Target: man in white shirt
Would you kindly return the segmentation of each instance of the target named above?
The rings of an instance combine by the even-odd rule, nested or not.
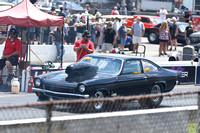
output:
[[[159,13],[161,18],[164,20],[162,21],[166,20],[166,15],[168,14],[167,10],[163,7],[162,7]]]

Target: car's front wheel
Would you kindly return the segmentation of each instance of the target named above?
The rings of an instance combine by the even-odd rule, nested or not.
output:
[[[106,103],[104,102],[95,102],[94,104],[93,102],[93,107],[94,111],[98,111],[97,112],[104,110],[102,109],[105,109]],[[94,98],[105,98],[106,97],[106,93],[103,91],[96,91],[94,94]]]
[[[154,108],[158,107],[161,103],[163,99],[163,97],[159,96],[161,97],[156,97],[144,99],[139,100],[139,105],[140,103],[141,107],[150,108]],[[150,92],[150,94],[161,94],[162,92],[162,85],[161,85],[156,84],[152,86]]]
[[[157,44],[159,43],[159,39],[158,34],[154,32],[150,32],[148,36],[148,40],[150,43]]]

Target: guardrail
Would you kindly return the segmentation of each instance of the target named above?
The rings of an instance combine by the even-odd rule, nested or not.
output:
[[[93,132],[98,132],[96,133],[105,132],[110,133],[133,132],[137,133],[137,132],[160,133],[168,132],[185,133],[194,133],[198,128],[198,132],[199,132],[200,118],[199,120],[200,113],[199,109],[200,105],[200,91],[194,91],[190,92],[184,92],[168,93],[153,95],[146,95],[123,97],[106,98],[98,99],[81,99],[73,100],[51,101],[42,102],[30,104],[21,105],[5,106],[0,106],[0,132],[2,133],[13,132],[17,133],[26,132],[38,132],[51,133],[66,132],[75,133],[80,132],[84,133]],[[141,108],[136,100],[143,100],[151,98],[160,97],[162,96],[164,99],[160,107],[155,109]],[[100,113],[92,112],[90,106],[97,102],[104,102],[109,105]]]

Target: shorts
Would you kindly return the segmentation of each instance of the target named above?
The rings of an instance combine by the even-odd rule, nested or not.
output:
[[[171,40],[177,39],[177,36],[172,35],[171,38]]]
[[[126,38],[120,38],[120,45],[125,45],[126,43]]]
[[[13,66],[15,66],[19,64],[17,56],[12,56],[7,59],[12,65]],[[6,59],[0,59],[0,70],[2,70],[3,69],[5,65]]]
[[[142,37],[137,36],[133,36],[133,44],[137,44],[135,43],[141,44],[141,39]]]
[[[102,50],[108,50],[110,52],[114,51],[113,50],[113,44],[111,43],[104,43],[102,47]]]
[[[165,40],[159,39],[159,42],[168,42],[170,40]]]

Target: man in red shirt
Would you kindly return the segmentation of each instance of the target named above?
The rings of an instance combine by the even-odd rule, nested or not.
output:
[[[83,38],[76,41],[74,47],[74,51],[77,52],[77,58],[76,62],[80,60],[81,58],[87,54],[90,54],[94,52],[94,47],[93,43],[89,40],[90,36],[91,36],[89,32],[86,30],[83,34],[82,38],[83,36]]]
[[[2,56],[0,60],[0,70],[2,70],[4,68],[5,64],[8,70],[9,74],[7,78],[7,81],[11,81],[14,76],[13,71],[13,66],[17,65],[18,63],[18,61],[19,55],[21,51],[22,45],[21,41],[17,38],[17,31],[15,29],[11,28],[9,32],[9,37],[6,41]]]

